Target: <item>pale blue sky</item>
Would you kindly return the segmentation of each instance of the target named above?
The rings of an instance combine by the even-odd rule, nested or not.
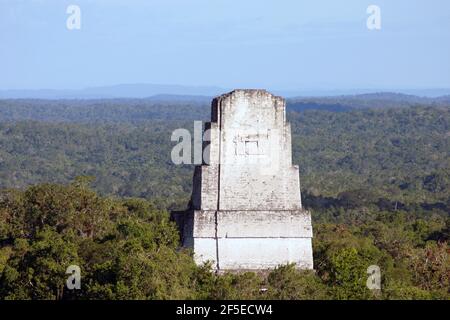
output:
[[[0,89],[65,89],[128,83],[146,83],[217,86],[226,87],[263,87],[287,90],[295,89],[418,88],[450,88],[450,0],[341,0],[312,0],[308,1],[290,0],[141,0],[0,0]],[[66,9],[69,4],[77,4],[81,7],[82,21],[81,30],[69,31],[66,27]],[[381,7],[382,30],[370,31],[366,28],[367,8],[371,3]]]

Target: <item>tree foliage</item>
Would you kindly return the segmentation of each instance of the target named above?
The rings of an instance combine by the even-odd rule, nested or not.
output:
[[[313,231],[314,272],[299,271],[292,265],[280,266],[271,272],[212,274],[210,265],[196,266],[189,251],[180,249],[178,230],[169,218],[168,210],[185,208],[191,192],[193,166],[174,166],[170,160],[171,132],[178,128],[192,129],[192,119],[205,119],[209,107],[192,104],[149,104],[145,101],[100,100],[95,102],[11,100],[0,101],[0,263],[0,299],[449,299],[450,163],[448,159],[450,147],[450,109],[442,105],[431,107],[387,108],[354,110],[365,101],[326,100],[318,103],[333,105],[345,104],[352,111],[338,112],[315,110],[288,112],[293,134],[293,162],[300,165],[303,205],[312,211]],[[381,271],[381,292],[373,292],[366,287],[367,267],[378,264]],[[81,266],[82,290],[68,290],[66,268],[71,265]],[[380,105],[386,101],[375,97],[376,103]]]
[[[404,214],[396,212],[374,212],[363,222],[344,221],[346,214],[341,222],[315,222],[314,254],[315,272],[297,270],[294,265],[281,266],[270,272],[227,273],[222,275],[212,274],[210,265],[196,266],[189,251],[179,248],[178,230],[166,211],[158,209],[153,203],[143,199],[118,199],[100,196],[90,189],[84,177],[68,185],[45,184],[32,186],[23,191],[5,190],[0,193],[1,230],[0,247],[0,298],[5,299],[332,299],[359,299],[380,298],[366,288],[367,269],[371,264],[380,265],[383,277],[383,298],[432,298],[449,299],[448,247],[445,241],[435,240],[431,236],[448,228],[448,219],[438,215],[430,219],[406,219]],[[71,265],[79,265],[82,271],[82,290],[68,290],[66,269]],[[322,220],[331,210],[317,207],[317,212],[324,210]]]

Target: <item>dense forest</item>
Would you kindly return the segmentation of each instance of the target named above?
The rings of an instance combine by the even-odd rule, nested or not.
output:
[[[190,252],[179,249],[179,235],[169,216],[170,210],[185,208],[191,191],[193,166],[174,166],[170,159],[170,151],[176,143],[169,139],[175,128],[193,129],[193,120],[208,120],[210,108],[202,102],[159,102],[137,99],[53,101],[39,100],[0,100],[0,249],[0,299],[167,299],[176,298],[199,299],[450,299],[448,243],[450,218],[450,109],[441,98],[439,103],[420,105],[421,100],[395,102],[394,96],[384,109],[359,96],[336,111],[330,106],[343,105],[343,98],[314,101],[319,107],[291,104],[287,111],[293,134],[293,162],[300,166],[303,203],[312,212],[314,236],[313,244],[315,273],[297,271],[293,266],[282,266],[269,273],[246,273],[217,276],[209,272],[208,266],[195,267]],[[66,268],[73,263],[82,268],[82,290],[70,291],[65,288]],[[380,265],[382,277],[382,292],[371,292],[366,286],[368,265]]]
[[[288,118],[292,125],[294,162],[300,166],[302,189],[316,195],[337,197],[348,191],[363,190],[373,198],[384,197],[403,203],[447,203],[449,189],[450,109],[443,107],[410,107],[410,108],[374,110],[370,109],[345,112],[335,112],[312,110],[302,112],[288,111]],[[183,127],[193,132],[193,122],[200,106],[182,106],[181,111],[184,119],[166,119],[157,111],[163,107],[157,104],[154,112],[157,116],[142,116],[139,122],[125,120],[106,123],[98,121],[92,123],[25,120],[0,122],[0,188],[19,188],[42,182],[68,183],[80,175],[95,176],[94,188],[103,195],[111,195],[140,197],[149,199],[162,198],[174,204],[182,200],[181,206],[187,202],[191,190],[192,166],[176,166],[171,163],[170,151],[176,143],[170,140],[172,131]],[[200,118],[208,117],[208,113]]]

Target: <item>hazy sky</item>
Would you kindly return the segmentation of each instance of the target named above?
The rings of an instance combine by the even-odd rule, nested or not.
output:
[[[450,87],[450,0],[340,0],[266,0],[69,0],[0,0],[0,89],[76,88],[127,83],[146,83],[219,86],[224,87],[263,87],[279,89],[414,88]],[[366,9],[371,3],[381,7],[381,30],[368,30]],[[76,3],[81,9],[81,30],[68,30],[66,7]]]

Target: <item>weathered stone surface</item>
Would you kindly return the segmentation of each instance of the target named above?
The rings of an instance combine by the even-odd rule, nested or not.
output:
[[[299,168],[292,165],[291,140],[290,124],[286,122],[285,100],[262,90],[236,90],[213,100],[211,120],[205,127],[209,134],[210,142],[204,144],[207,161],[204,165],[196,167],[193,182],[193,191],[190,210],[183,216],[183,244],[194,249],[196,263],[212,260],[216,269],[262,269],[273,268],[280,264],[296,263],[299,268],[313,269],[311,238],[312,232],[310,213],[302,209],[300,193]]]

